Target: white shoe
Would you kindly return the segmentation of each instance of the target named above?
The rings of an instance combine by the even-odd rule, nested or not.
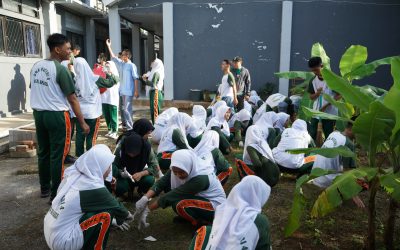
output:
[[[115,131],[113,134],[112,132],[109,136],[109,138],[113,139],[117,140],[115,139],[118,139],[119,136],[118,135]]]
[[[239,147],[243,148],[244,146],[243,141],[240,141],[239,143]]]
[[[109,137],[112,133],[112,131],[108,131],[108,132],[105,136],[105,137]]]

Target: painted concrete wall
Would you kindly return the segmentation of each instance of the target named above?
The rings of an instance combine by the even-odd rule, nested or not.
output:
[[[331,59],[331,65],[333,70],[338,73],[340,72],[338,68],[340,57],[350,45],[355,44],[365,45],[368,49],[369,56],[367,61],[371,61],[389,56],[400,55],[400,32],[398,27],[400,23],[400,6],[387,6],[372,4],[367,4],[372,2],[399,3],[399,1],[376,1],[366,0],[364,5],[344,3],[322,2],[324,3],[308,3],[294,2],[293,13],[292,45],[291,66],[291,70],[307,70],[307,59],[309,58],[312,44],[316,42],[321,42]],[[386,88],[390,87],[392,83],[389,66],[383,66],[377,70],[377,74],[371,77],[363,79],[358,83],[364,83]]]
[[[259,89],[267,82],[274,81],[273,72],[279,71],[281,15],[282,5],[279,1],[270,3],[246,3],[215,5],[204,4],[190,5],[174,4],[174,99],[189,99],[189,89],[205,89],[216,90],[216,85],[220,83],[222,75],[220,69],[221,59],[231,59],[235,56],[241,56],[244,60],[244,66],[248,68],[251,74],[253,89]],[[225,1],[230,4],[235,1]]]

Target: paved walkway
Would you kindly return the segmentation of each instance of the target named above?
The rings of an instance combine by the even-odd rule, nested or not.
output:
[[[0,139],[9,135],[9,130],[15,128],[17,128],[23,126],[28,125],[34,122],[32,112],[27,112],[29,113],[25,113],[12,116],[8,117],[0,118]]]

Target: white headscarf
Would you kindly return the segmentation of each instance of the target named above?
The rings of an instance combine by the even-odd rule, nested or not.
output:
[[[219,135],[216,131],[210,130],[204,133],[201,140],[198,145],[194,148],[194,151],[198,157],[202,157],[207,154],[211,153],[211,151],[217,148],[219,148]]]
[[[200,105],[194,105],[193,108],[192,112],[192,116],[193,120],[192,119],[192,124],[189,130],[189,134],[193,137],[197,137],[201,135],[204,131],[206,128],[206,123],[207,113],[204,107]]]
[[[211,130],[212,127],[219,127],[224,134],[228,136],[230,135],[230,130],[229,125],[225,118],[225,114],[227,113],[230,108],[228,106],[224,105],[222,105],[216,110],[216,114],[209,122],[207,126],[207,130]]]
[[[182,112],[178,112],[178,113],[174,115],[169,119],[168,123],[168,127],[170,127],[175,126],[179,128],[184,136],[186,136],[188,130],[192,123],[192,118],[187,114]]]
[[[79,188],[79,190],[90,190],[99,188],[104,187],[104,181],[103,176],[105,172],[109,169],[114,160],[115,156],[107,146],[103,144],[97,144],[88,151],[78,158],[74,164],[70,167],[65,170],[63,180],[58,189],[57,194],[52,203],[54,207],[60,204],[61,200],[70,189],[72,185]],[[78,59],[77,57],[74,62]]]
[[[249,101],[255,105],[257,105],[257,104],[261,99],[255,90],[252,90],[250,93]]]
[[[265,140],[267,140],[269,135],[269,128],[273,128],[273,124],[275,124],[278,119],[278,117],[276,113],[272,111],[270,111],[263,114],[262,115],[255,123],[255,125],[259,126],[262,132],[262,134]]]
[[[283,102],[286,98],[287,97],[279,93],[275,93],[277,94],[273,94],[268,97],[266,101],[266,104],[272,108],[278,107],[279,103]]]
[[[182,149],[183,150],[178,150],[173,153],[171,159],[171,163],[170,168],[172,172],[172,167],[176,167],[184,171],[189,175],[185,180],[180,179],[171,172],[171,189],[174,189],[182,185],[193,178],[199,175],[208,175],[213,173],[213,169],[207,167],[202,164],[198,164],[200,159],[197,156],[192,150]]]
[[[75,82],[76,94],[80,101],[84,101],[88,103],[96,103],[96,96],[99,92],[98,85],[97,87],[96,82],[99,78],[99,76],[94,74],[92,70],[85,59],[80,57],[74,59]]]
[[[261,178],[253,175],[244,177],[238,184],[233,187],[226,201],[216,208],[215,216],[208,244],[206,247],[207,250],[223,250],[227,249],[232,250],[240,250],[244,248],[251,250],[255,249],[258,243],[259,237],[258,230],[254,222],[258,214],[260,214],[263,207],[269,198],[271,190],[270,186],[264,182]]]
[[[274,123],[274,127],[277,128],[279,128],[281,132],[286,128],[284,126],[287,121],[290,117],[289,115],[283,112],[281,112],[276,114],[277,118],[276,122]]]
[[[211,105],[212,113],[211,118],[216,116],[216,111],[219,107],[223,106],[227,106],[226,102],[222,100],[219,100],[221,101],[217,101],[212,107]]]
[[[162,61],[160,59],[156,58],[151,64],[151,71],[147,74],[148,78],[150,81],[152,80],[155,73],[158,73],[159,75],[159,80],[157,84],[157,88],[158,90],[162,90],[163,86],[163,81],[165,76],[164,69],[164,65]]]
[[[236,113],[234,114],[228,122],[230,127],[233,127],[235,122],[238,120],[242,122],[247,121],[249,121],[251,118],[251,114],[248,110],[244,109],[243,109]]]
[[[261,155],[270,160],[273,162],[275,162],[271,149],[266,140],[263,136],[261,128],[257,125],[251,125],[247,130],[245,140],[244,150],[243,157],[243,161],[247,164],[252,164],[252,162],[247,150],[248,146],[251,146],[257,150]]]
[[[109,61],[105,62],[107,63],[109,68],[109,72],[107,73],[110,73],[115,76],[119,77],[119,72],[114,61]]]
[[[307,132],[307,124],[304,120],[298,119],[297,120],[296,119],[292,125],[292,128],[300,131],[304,131]]]

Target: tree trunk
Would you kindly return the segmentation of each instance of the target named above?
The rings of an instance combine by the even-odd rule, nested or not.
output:
[[[370,250],[374,250],[375,248],[375,240],[376,228],[375,223],[376,217],[375,204],[375,200],[376,194],[378,190],[378,178],[376,177],[375,176],[371,183],[370,195],[369,199],[368,214],[368,232],[366,245],[366,249]]]
[[[385,248],[388,250],[394,250],[394,237],[395,223],[397,206],[398,206],[397,202],[392,198],[390,199],[388,215],[386,224],[385,229],[384,239],[385,243]]]

